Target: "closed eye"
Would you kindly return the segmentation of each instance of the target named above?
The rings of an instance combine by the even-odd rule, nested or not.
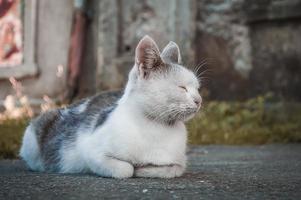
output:
[[[184,90],[185,90],[186,93],[188,91],[186,87],[184,86],[180,86],[178,87]]]

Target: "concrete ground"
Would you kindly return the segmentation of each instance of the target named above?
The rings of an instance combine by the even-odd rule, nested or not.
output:
[[[49,173],[47,174],[28,171],[23,162],[18,160],[6,160],[0,161],[0,199],[6,200],[11,199],[82,199],[198,199],[301,199],[301,145],[295,144],[288,145],[271,145],[242,147],[236,146],[207,146],[191,147],[189,153],[189,167],[187,172],[182,178],[168,179],[153,179],[133,178],[125,180],[118,180],[98,177],[91,175],[65,175]]]

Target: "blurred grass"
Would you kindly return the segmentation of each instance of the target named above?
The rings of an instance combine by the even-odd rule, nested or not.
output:
[[[265,95],[243,102],[211,102],[192,120],[188,123],[189,137],[189,142],[192,144],[233,144],[237,145],[246,144],[253,144],[301,142],[301,103],[291,102],[285,102],[275,101],[271,95]]]
[[[257,97],[244,102],[219,102],[213,101],[204,106],[204,109],[192,120],[188,123],[189,139],[189,143],[194,144],[233,144],[237,145],[250,144],[254,145],[258,144],[275,143],[301,142],[301,103],[275,101],[270,95]],[[28,122],[28,119],[20,120],[7,120],[0,122],[0,159],[11,158],[17,158],[23,133]]]
[[[23,118],[25,119],[13,120],[7,120],[0,122],[0,159],[16,158],[18,155],[19,150],[23,133],[28,122],[28,119]]]

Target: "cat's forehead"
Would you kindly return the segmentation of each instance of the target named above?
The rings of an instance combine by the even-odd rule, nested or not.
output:
[[[195,87],[199,87],[199,82],[196,75],[190,70],[183,66],[178,64],[171,64],[171,66],[170,66],[173,72],[173,75],[177,80],[189,85],[191,85]]]

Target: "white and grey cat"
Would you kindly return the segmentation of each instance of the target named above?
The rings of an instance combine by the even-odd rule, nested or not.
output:
[[[193,117],[200,107],[202,99],[198,92],[199,82],[193,72],[180,65],[181,56],[177,44],[172,41],[166,46],[161,54],[155,42],[149,36],[145,36],[136,47],[135,64],[130,72],[125,90],[121,97],[116,93],[104,93],[81,101],[68,107],[47,112],[34,119],[26,129],[21,149],[20,154],[32,170],[66,173],[72,173],[91,172],[104,177],[124,178],[133,177],[156,177],[169,178],[181,176],[186,169],[186,148],[187,134],[184,122]]]

